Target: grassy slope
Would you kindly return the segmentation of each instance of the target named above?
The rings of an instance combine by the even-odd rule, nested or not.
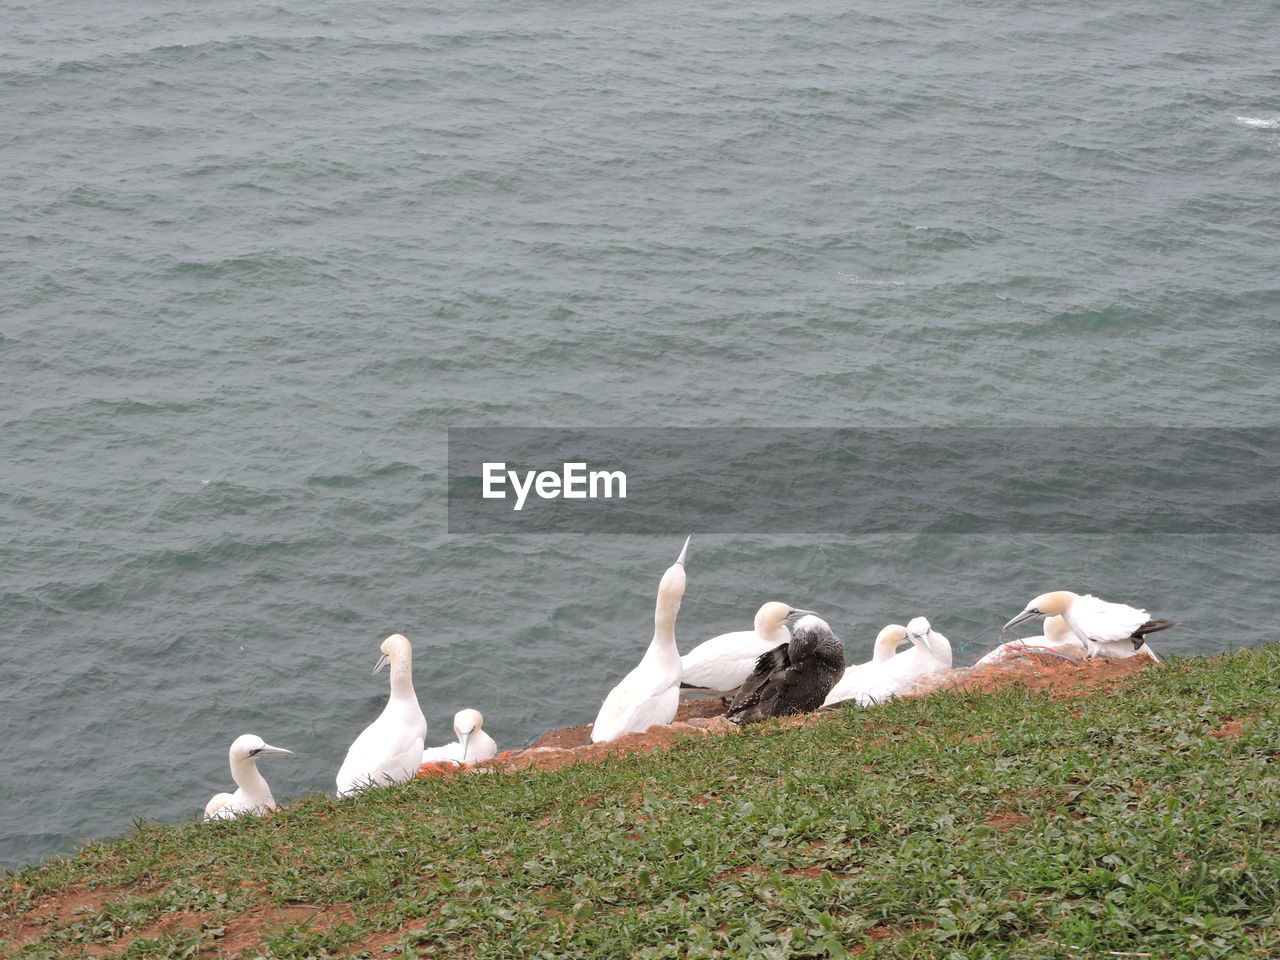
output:
[[[326,955],[528,957],[885,957],[1256,956],[1280,955],[1280,786],[1275,759],[1280,737],[1271,713],[1280,646],[1216,660],[1183,660],[1120,682],[1101,694],[1055,699],[1014,689],[996,694],[948,694],[826,716],[801,729],[767,724],[736,736],[685,741],[668,753],[564,771],[419,781],[338,804],[314,796],[267,820],[152,827],[0,880],[0,913],[15,917],[69,886],[105,887],[82,912],[50,919],[32,944],[3,943],[16,927],[0,922],[0,952],[30,958],[78,956],[88,944],[107,944],[115,955],[141,958],[230,955],[249,940],[228,937],[247,910],[276,921],[255,926],[245,956],[305,957]],[[329,911],[309,921],[290,918],[284,904],[327,904]],[[1247,718],[1241,735],[1219,738],[1237,718]],[[182,926],[162,921],[186,909]]]

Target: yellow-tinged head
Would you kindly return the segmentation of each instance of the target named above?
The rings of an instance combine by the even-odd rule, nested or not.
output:
[[[412,655],[410,642],[404,635],[394,634],[386,638],[380,646],[381,656],[372,672],[376,674],[389,664],[396,666],[410,663]]]
[[[898,647],[907,640],[907,630],[905,626],[898,624],[889,624],[882,628],[877,635],[873,649],[873,662],[882,662],[894,656]]]
[[[767,637],[771,635],[786,622],[793,622],[806,615],[818,615],[812,611],[800,609],[778,601],[771,601],[762,605],[757,612],[754,622],[755,631],[760,635]]]
[[[1078,594],[1068,591],[1054,591],[1036,596],[1020,614],[1009,621],[1002,629],[1006,630],[1015,625],[1039,617],[1062,616],[1078,598]]]

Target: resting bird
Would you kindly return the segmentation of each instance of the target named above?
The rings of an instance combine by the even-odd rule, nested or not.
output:
[[[869,665],[859,676],[859,688],[851,698],[863,706],[870,706],[909,692],[921,677],[952,667],[952,652],[948,638],[933,630],[927,618],[917,616],[906,625],[906,637],[912,644],[911,648],[881,663]]]
[[[483,716],[478,710],[464,709],[456,713],[452,724],[457,741],[437,747],[424,749],[420,762],[453,761],[465,764],[471,764],[494,758],[497,753],[497,745],[491,736],[483,730]]]
[[[855,698],[870,684],[874,683],[877,667],[893,658],[899,645],[907,640],[907,632],[905,627],[899,624],[890,624],[880,630],[874,643],[872,659],[867,662],[846,667],[843,674],[824,700],[823,706]]]
[[[814,612],[798,609],[776,600],[762,605],[756,613],[752,630],[725,633],[704,641],[682,657],[682,692],[687,693],[704,693],[731,698],[751,674],[760,655],[791,640],[786,624]]]
[[[294,757],[291,751],[266,744],[259,736],[246,734],[238,737],[231,745],[229,752],[231,775],[238,788],[234,794],[218,793],[210,799],[204,810],[204,819],[231,819],[243,814],[259,814],[278,808],[267,783],[256,767],[256,760],[265,757]]]
[[[1050,653],[1073,660],[1083,660],[1087,655],[1085,648],[1061,616],[1050,616],[1044,620],[1044,635],[1014,639],[1001,644],[986,654],[975,663],[974,667],[985,666],[1019,656],[1025,653]]]
[[[1044,616],[1061,616],[1079,640],[1083,643],[1090,658],[1121,659],[1131,657],[1141,651],[1160,661],[1145,643],[1147,634],[1177,626],[1175,621],[1150,619],[1148,612],[1128,605],[1104,601],[1091,595],[1079,595],[1069,591],[1055,591],[1035,597],[1021,613],[1004,625],[1004,631],[1022,622]]]
[[[737,724],[759,722],[771,718],[817,710],[844,670],[845,648],[825,621],[814,615],[806,615],[796,623],[791,641],[759,656],[754,672],[742,685],[725,716]]]
[[[382,713],[358,736],[349,749],[336,778],[338,797],[346,797],[371,785],[408,781],[415,777],[420,766],[427,729],[427,722],[420,708],[412,682],[412,654],[410,641],[399,633],[385,639],[380,647],[381,657],[373,670],[374,675],[390,663],[390,696]]]
[[[641,662],[620,681],[606,696],[592,725],[591,742],[605,742],[629,732],[642,732],[652,725],[672,723],[679,705],[681,664],[675,640],[674,626],[686,585],[684,565],[690,537],[673,565],[666,570],[660,582],[655,608],[653,637]]]

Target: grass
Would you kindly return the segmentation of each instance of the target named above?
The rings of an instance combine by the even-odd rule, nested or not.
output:
[[[24,958],[313,957],[648,958],[921,957],[994,958],[1270,956],[1280,954],[1280,731],[1272,718],[1280,646],[1215,659],[1179,660],[1077,697],[1054,697],[1013,688],[992,694],[953,693],[828,714],[799,729],[768,723],[731,737],[682,740],[672,751],[561,771],[421,780],[343,801],[311,796],[269,818],[174,826],[142,824],[132,834],[0,879],[0,955]]]

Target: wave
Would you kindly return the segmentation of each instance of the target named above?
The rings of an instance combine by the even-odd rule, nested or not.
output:
[[[1241,116],[1236,114],[1233,118],[1236,123],[1243,126],[1260,129],[1280,129],[1280,116],[1268,118]]]

